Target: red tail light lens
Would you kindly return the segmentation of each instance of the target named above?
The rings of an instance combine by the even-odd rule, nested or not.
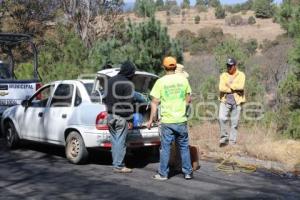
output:
[[[43,86],[42,85],[41,83],[36,83],[36,91]],[[42,99],[42,95],[40,92],[40,94],[36,96],[36,98],[37,100],[41,100]]]
[[[108,116],[107,112],[101,112],[101,113],[97,115],[96,122],[96,129],[101,130],[108,130],[107,120],[107,116]]]

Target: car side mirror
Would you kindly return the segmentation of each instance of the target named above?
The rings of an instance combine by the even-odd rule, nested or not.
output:
[[[29,100],[23,100],[21,103],[22,106],[27,108],[27,106],[28,108],[30,104]]]

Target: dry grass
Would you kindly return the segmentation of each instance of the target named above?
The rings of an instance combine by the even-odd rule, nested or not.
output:
[[[182,15],[172,15],[171,18],[172,23],[167,25],[167,18],[166,11],[160,11],[155,13],[156,19],[161,21],[162,25],[168,27],[168,31],[171,37],[174,38],[179,30],[187,29],[195,33],[201,28],[208,27],[220,27],[225,34],[230,34],[237,38],[241,38],[246,40],[251,38],[255,38],[260,43],[265,39],[272,40],[276,39],[277,36],[283,34],[284,30],[280,26],[279,24],[272,22],[272,19],[256,19],[256,24],[252,25],[230,26],[226,25],[225,19],[216,19],[214,13],[214,9],[209,9],[208,12],[202,12],[200,13],[195,9],[192,8],[186,11],[185,20],[182,20]],[[141,22],[145,19],[137,17],[132,13],[126,14],[125,16],[129,18],[134,22]],[[243,18],[243,19],[247,20],[249,16],[254,16],[253,11],[249,11],[244,15],[240,14]],[[199,24],[195,24],[194,19],[198,14],[201,19]]]
[[[201,125],[197,125],[190,128],[190,139],[191,145],[197,146],[202,157],[206,156],[211,152],[217,153],[217,157],[222,158],[226,155],[241,156],[248,156],[263,160],[277,161],[286,165],[288,169],[293,169],[296,165],[300,163],[300,142],[286,139],[278,138],[275,133],[274,128],[271,127],[267,129],[260,128],[255,126],[250,128],[244,127],[240,127],[239,132],[237,146],[228,146],[220,148],[218,144],[219,138],[219,125],[216,123],[208,123],[208,122]]]

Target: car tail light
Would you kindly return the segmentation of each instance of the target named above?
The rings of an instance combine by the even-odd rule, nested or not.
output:
[[[36,91],[40,88],[42,87],[42,83],[36,83]],[[36,98],[37,100],[41,100],[42,98],[42,94],[41,93],[37,95]]]
[[[108,116],[107,112],[101,112],[101,113],[97,115],[96,122],[96,129],[101,130],[108,130],[107,120],[107,116]]]

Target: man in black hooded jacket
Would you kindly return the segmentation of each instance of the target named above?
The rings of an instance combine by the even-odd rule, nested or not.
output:
[[[132,124],[131,122],[133,111],[133,102],[134,86],[132,82],[130,81],[135,73],[135,67],[133,63],[127,61],[122,63],[120,71],[117,75],[108,80],[108,88],[106,97],[105,102],[107,106],[108,116],[108,124],[111,137],[112,149],[111,147],[113,162],[113,172],[128,173],[132,172],[132,170],[126,167],[125,168],[124,159],[126,152],[126,139],[128,131],[128,128],[132,128]]]

